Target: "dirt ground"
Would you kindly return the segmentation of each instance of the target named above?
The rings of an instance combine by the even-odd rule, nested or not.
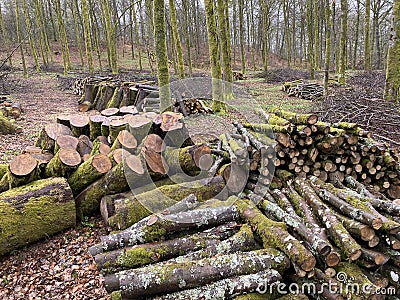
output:
[[[22,133],[15,135],[6,135],[1,137],[0,142],[0,163],[4,163],[9,162],[11,158],[20,153],[24,150],[26,146],[32,146],[34,143],[41,129],[46,124],[50,122],[54,122],[57,115],[66,114],[72,114],[77,112],[77,103],[78,97],[70,92],[65,92],[58,88],[58,82],[55,74],[32,75],[25,79],[19,72],[8,76],[5,83],[3,92],[9,93],[9,97],[15,102],[20,102],[23,110],[22,118],[15,123],[23,129]]]

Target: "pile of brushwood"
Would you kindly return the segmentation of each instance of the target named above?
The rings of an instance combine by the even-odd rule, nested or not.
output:
[[[287,81],[293,81],[301,79],[310,79],[310,75],[309,72],[302,70],[293,69],[287,68],[277,68],[275,69],[271,69],[258,76],[263,77],[265,77],[267,82],[270,83],[283,83]]]
[[[21,132],[21,129],[16,126],[14,122],[21,117],[22,111],[21,104],[17,102],[14,102],[6,96],[0,96],[0,134],[13,134]]]
[[[385,80],[384,74],[375,72],[359,74],[349,78],[346,85],[329,90],[328,96],[320,102],[315,103],[314,112],[321,116],[321,120],[334,123],[339,122],[350,122],[359,124],[361,127],[374,133],[376,139],[388,143],[390,146],[400,148],[400,135],[398,129],[400,125],[400,105],[392,102],[382,100]]]
[[[359,299],[383,299],[379,289],[385,288],[391,293],[400,287],[400,204],[399,158],[385,146],[371,139],[370,134],[354,124],[346,123],[331,124],[320,122],[315,114],[301,115],[272,108],[262,124],[234,123],[237,132],[225,133],[209,144],[193,145],[181,114],[168,111],[161,114],[132,112],[110,119],[100,115],[89,117],[76,116],[58,117],[58,123],[48,125],[42,130],[34,147],[29,147],[7,165],[0,166],[0,255],[70,227],[80,219],[100,212],[107,226],[119,231],[103,238],[101,243],[89,249],[104,277],[106,288],[115,299],[238,299],[279,298],[276,282],[316,285],[317,291],[308,290],[295,299],[321,296],[327,299],[345,299],[347,290],[328,290],[326,283],[356,284],[369,287],[370,295],[358,294]]]
[[[298,80],[294,81],[286,82],[282,85],[282,91],[286,92],[290,97],[298,97],[307,100],[316,100],[321,98],[324,94],[324,88],[322,85],[314,83],[306,83],[305,84],[303,80]]]

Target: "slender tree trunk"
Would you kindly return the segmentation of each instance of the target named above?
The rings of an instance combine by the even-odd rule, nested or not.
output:
[[[18,43],[21,44],[19,48],[20,48],[21,57],[23,68],[24,77],[25,76],[27,76],[27,71],[26,64],[23,47],[24,39],[22,38],[19,20],[19,0],[15,0],[15,5],[16,23],[16,28]]]
[[[399,65],[400,57],[400,2],[396,0],[393,7],[393,17],[392,27],[389,44],[389,48],[387,62],[385,92],[384,96],[385,100],[399,102],[400,100],[400,63]]]
[[[26,30],[28,31],[28,37],[32,55],[34,59],[36,70],[36,71],[40,73],[41,72],[39,60],[35,45],[34,38],[32,33],[31,22],[27,5],[26,0],[22,0],[24,17],[25,17]]]
[[[370,25],[371,5],[371,0],[366,0],[365,3],[365,11],[364,32],[364,69],[367,70],[371,70],[372,67],[371,62],[371,52],[370,31]]]
[[[94,10],[93,2],[90,0],[88,0],[89,9],[90,27],[93,30],[89,31],[92,36],[93,45],[96,49],[97,58],[98,58],[99,67],[100,71],[102,71],[102,67],[101,52],[102,54],[101,48],[101,44],[99,40],[100,36],[100,31],[99,29],[101,28],[98,23],[95,11]],[[108,46],[107,49],[108,51]]]
[[[329,76],[330,66],[331,46],[331,38],[332,22],[332,18],[331,13],[336,2],[332,1],[332,9],[331,9],[329,1],[327,1],[325,11],[325,16],[327,24],[326,25],[326,35],[325,39],[326,39],[325,60],[325,68],[324,83],[325,93],[329,92],[328,91]]]
[[[0,28],[2,33],[2,37],[6,48],[7,53],[9,53],[10,52],[9,41],[7,37],[4,21],[3,16],[1,5],[1,2],[0,4]],[[11,68],[12,66],[12,59],[10,55],[9,62]]]
[[[357,0],[357,13],[355,29],[355,37],[353,59],[353,64],[352,66],[354,71],[356,69],[357,63],[357,56],[359,39],[359,35],[360,19],[361,12],[360,11],[360,0]]]
[[[192,77],[193,73],[192,65],[191,52],[191,43],[189,25],[188,18],[189,20],[189,9],[188,0],[182,0],[183,17],[184,25],[185,42],[187,51],[187,58],[189,69],[189,76]]]
[[[179,35],[177,22],[175,5],[174,0],[169,0],[170,14],[171,23],[173,39],[175,40],[175,43],[178,60],[178,66],[179,76],[181,79],[185,79],[184,64],[182,48],[182,47]]]
[[[238,0],[239,18],[239,35],[240,45],[241,57],[242,73],[245,74],[246,74],[246,65],[245,54],[244,35],[244,25],[243,27],[244,18],[243,14],[244,10],[244,0]]]
[[[89,12],[87,0],[82,0],[82,5],[83,25],[84,37],[85,43],[86,53],[89,69],[89,71],[92,75],[94,72],[93,58],[92,51],[93,53],[92,46],[91,36],[90,29],[90,25]]]
[[[63,58],[64,72],[67,75],[71,67],[69,49],[66,32],[62,15],[61,6],[60,0],[55,0],[55,7],[57,19],[58,29],[58,35],[60,40],[60,44]]]
[[[224,74],[224,80],[229,82],[233,82],[232,67],[231,58],[229,54],[229,47],[228,43],[231,43],[228,39],[228,31],[229,27],[226,21],[225,6],[225,0],[217,0],[218,25],[218,29],[219,33],[221,50]]]
[[[106,35],[107,45],[110,56],[110,62],[113,75],[114,74],[118,74],[117,57],[116,46],[116,42],[115,35],[116,27],[113,26],[111,18],[111,14],[109,4],[107,0],[101,0],[101,4],[102,10],[104,14],[104,21],[106,29]]]
[[[261,4],[262,20],[261,19],[262,24],[262,28],[263,36],[262,40],[263,44],[262,49],[263,47],[263,68],[265,73],[267,73],[268,69],[268,43],[269,45],[268,38],[269,20],[267,4],[267,0],[261,0]]]
[[[51,4],[51,0],[47,0],[47,8],[48,16],[50,20],[52,30],[53,40],[55,42],[57,41],[56,28],[53,16]]]
[[[48,53],[46,48],[45,29],[43,25],[43,19],[41,13],[41,8],[40,8],[42,4],[39,1],[35,0],[33,1],[35,16],[35,22],[39,36],[39,43],[43,64],[46,65],[48,64]]]
[[[321,47],[320,32],[319,27],[320,29],[320,24],[319,19],[320,21],[319,6],[319,2],[318,0],[314,0],[313,3],[314,8],[313,6],[314,15],[313,19],[314,21],[313,25],[314,29],[315,49],[315,66],[316,70],[320,70],[321,68],[321,58],[320,60],[322,50]]]
[[[153,7],[154,29],[154,45],[156,57],[157,67],[158,82],[160,89],[160,95],[162,110],[168,109],[170,106],[170,101],[171,97],[170,92],[170,79],[168,65],[167,47],[166,32],[165,11],[164,0],[154,0]]]
[[[308,42],[308,57],[310,73],[311,78],[314,79],[315,77],[315,62],[314,43],[314,35],[313,22],[313,18],[317,18],[313,14],[313,4],[312,0],[307,0],[307,22]]]
[[[77,45],[79,51],[81,63],[82,67],[84,65],[84,61],[82,44],[81,37],[79,29],[79,21],[77,16],[79,11],[78,7],[78,3],[77,0],[73,0],[71,7],[74,22],[75,32],[76,37]]]
[[[134,4],[131,11],[134,23],[135,36],[137,48],[138,54],[139,65],[139,69],[141,70],[143,69],[142,62],[142,58],[141,43],[139,35],[139,29],[137,19],[136,10]]]
[[[340,79],[342,83],[345,83],[345,74],[347,63],[347,44],[348,34],[347,30],[348,14],[348,4],[347,0],[341,0],[341,28],[340,57]]]
[[[209,51],[211,69],[212,77],[212,85],[213,103],[212,107],[215,112],[220,113],[226,113],[226,106],[223,100],[222,81],[222,72],[219,57],[218,40],[216,18],[214,4],[214,0],[204,0],[208,33]]]

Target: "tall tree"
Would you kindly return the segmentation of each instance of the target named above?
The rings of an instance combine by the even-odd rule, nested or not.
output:
[[[387,61],[386,80],[384,97],[386,100],[399,102],[400,100],[400,41],[400,0],[394,0],[393,13],[393,19],[391,31]]]
[[[60,44],[62,52],[64,69],[64,73],[67,74],[71,68],[70,56],[68,43],[66,31],[64,22],[62,14],[61,4],[60,0],[55,0],[55,7],[57,19],[58,29],[58,33],[60,41]]]
[[[2,8],[0,2],[0,27],[2,34],[3,41],[5,45],[7,53],[8,52],[10,51],[9,42],[6,32],[3,16]],[[12,67],[12,60],[11,55],[8,60],[11,67]]]
[[[226,21],[226,8],[227,2],[224,0],[217,0],[218,30],[220,34],[219,39],[220,37],[220,45],[222,57],[223,66],[224,74],[224,80],[228,82],[233,82],[232,65],[230,54],[230,40],[228,36],[229,25]]]
[[[367,70],[371,70],[372,66],[371,61],[371,52],[370,31],[370,27],[371,7],[371,0],[366,0],[365,3],[365,10],[364,31],[364,69]]]
[[[347,63],[347,52],[348,24],[348,4],[347,0],[341,0],[341,31],[340,52],[340,65],[339,72],[341,76],[340,77],[341,82],[344,83],[345,81],[345,74]]]
[[[240,45],[241,57],[242,73],[245,74],[246,72],[246,68],[245,51],[245,47],[244,42],[245,44],[244,37],[244,0],[238,0],[239,18],[239,35]]]
[[[330,68],[331,46],[331,42],[332,21],[332,11],[334,10],[335,2],[334,0],[328,0],[330,1],[326,1],[325,13],[326,23],[327,21],[326,28],[326,32],[325,37],[326,41],[325,52],[325,66],[324,79],[324,83],[325,93],[329,92],[328,91],[329,75]],[[332,5],[332,9],[331,7],[330,5]]]
[[[352,68],[356,70],[357,60],[358,47],[359,39],[360,23],[360,19],[361,11],[360,13],[361,0],[356,0],[357,5],[356,14],[356,22],[355,29],[354,46],[353,53]]]
[[[115,26],[113,26],[111,18],[111,14],[108,0],[101,0],[101,5],[104,17],[104,19],[106,34],[107,47],[109,55],[109,59],[113,75],[114,74],[118,74],[117,57],[116,47],[115,30],[116,32]]]
[[[192,61],[191,54],[191,41],[190,37],[189,18],[189,6],[188,1],[190,0],[182,0],[183,17],[185,41],[187,52],[187,58],[189,69],[189,76],[192,77],[193,73]]]
[[[160,88],[160,96],[162,107],[162,109],[168,109],[170,106],[170,101],[171,97],[170,92],[170,79],[168,65],[167,47],[166,32],[165,11],[164,0],[154,0],[153,5],[154,34],[154,46],[156,58],[157,68],[158,83]]]
[[[32,31],[31,22],[28,9],[28,4],[27,6],[26,0],[22,0],[23,7],[23,11],[25,19],[26,28],[28,32],[28,38],[31,50],[32,55],[34,59],[36,70],[37,72],[41,72],[39,60],[35,45],[34,38]]]
[[[307,0],[307,22],[308,42],[308,57],[310,73],[311,78],[314,79],[315,75],[315,59],[314,44],[314,40],[313,19],[313,1],[311,0]]]
[[[178,28],[176,13],[175,5],[174,0],[169,0],[170,15],[172,31],[173,39],[175,43],[178,60],[178,66],[179,76],[181,79],[185,78],[184,65],[182,47],[179,35]]]
[[[22,64],[23,66],[23,70],[24,76],[27,76],[27,71],[25,58],[23,49],[23,45],[22,45],[25,39],[23,38],[22,37],[20,26],[19,17],[19,1],[17,0],[15,0],[15,10],[16,26],[17,38],[19,45],[21,57]]]
[[[78,1],[76,0],[72,0],[71,9],[73,17],[75,30],[75,33],[77,45],[79,51],[81,63],[82,67],[84,64],[83,50],[82,46],[81,37],[79,29],[78,14],[79,10],[78,5]]]
[[[215,112],[220,113],[226,113],[226,106],[223,101],[222,78],[222,71],[219,58],[219,51],[217,29],[215,9],[213,0],[204,0],[205,7],[206,13],[206,19],[208,32],[209,52],[211,68],[212,82],[212,90],[213,102],[212,107]]]
[[[94,72],[93,58],[92,41],[91,42],[90,24],[89,13],[88,4],[87,0],[82,0],[82,8],[83,22],[84,36],[86,52],[87,59],[88,61],[89,71],[92,75]]]

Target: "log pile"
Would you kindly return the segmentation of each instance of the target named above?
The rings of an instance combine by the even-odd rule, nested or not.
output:
[[[161,102],[159,92],[159,88],[149,81],[137,82],[123,82],[106,77],[89,77],[84,79],[78,80],[74,83],[73,91],[81,96],[78,109],[81,113],[93,109],[99,111],[103,115],[107,117],[143,112],[148,113],[150,112],[159,114],[161,111]],[[200,99],[190,99],[179,96],[171,105],[174,111],[181,113],[185,116],[201,113],[212,113],[211,108],[205,104],[204,100]]]
[[[99,213],[110,228],[118,231],[102,238],[101,243],[89,249],[105,279],[105,286],[115,299],[242,299],[243,294],[253,293],[251,297],[257,299],[266,282],[307,283],[319,286],[324,299],[345,299],[345,294],[333,294],[324,284],[341,280],[335,276],[344,272],[357,283],[374,288],[399,287],[400,265],[400,205],[399,158],[387,147],[372,140],[370,134],[354,124],[346,123],[331,124],[320,122],[315,114],[300,115],[273,108],[261,124],[233,123],[238,131],[222,134],[218,140],[209,144],[193,145],[186,128],[182,114],[173,112],[119,113],[106,112],[93,116],[60,116],[55,124],[49,124],[41,131],[34,147],[29,147],[8,165],[0,166],[0,245],[0,255],[73,225],[76,220]],[[272,289],[262,297],[279,298],[278,290]],[[383,299],[378,293],[369,295],[368,299]],[[24,224],[25,232],[14,223]]]
[[[303,80],[294,80],[296,81],[286,82],[282,85],[282,91],[286,92],[290,97],[298,97],[307,100],[317,100],[321,98],[324,94],[324,88],[322,85],[318,84],[308,83],[304,83]]]
[[[205,169],[212,173],[214,169],[224,180],[219,187],[220,176],[215,176],[205,188],[216,192],[217,196],[209,195],[208,200],[200,198],[206,192],[193,189],[198,183],[186,187],[162,184],[165,189],[157,188],[170,200],[164,205],[165,209],[158,213],[152,213],[150,198],[159,204],[167,201],[152,190],[137,196],[125,193],[104,197],[101,202],[103,219],[112,227],[122,231],[103,238],[101,243],[89,249],[105,279],[105,286],[115,299],[232,299],[243,294],[253,293],[255,300],[260,289],[260,281],[267,280],[270,284],[278,280],[285,283],[312,284],[318,286],[323,299],[343,299],[347,296],[345,292],[332,293],[327,287],[328,283],[370,285],[371,295],[358,294],[359,299],[383,299],[378,290],[386,287],[390,293],[399,288],[400,265],[398,261],[400,245],[400,207],[398,201],[388,200],[398,198],[399,177],[387,178],[396,189],[377,188],[379,180],[371,176],[368,184],[352,162],[348,162],[352,172],[333,168],[339,164],[348,164],[336,158],[353,158],[357,153],[363,158],[375,148],[363,148],[365,140],[371,142],[370,146],[381,147],[380,156],[391,158],[396,163],[382,163],[387,173],[399,171],[398,158],[388,149],[368,139],[369,134],[353,124],[328,124],[319,122],[316,115],[298,115],[273,108],[267,116],[265,124],[235,124],[238,133],[223,134],[216,145],[211,146],[210,152],[214,159]],[[279,295],[272,290],[261,296],[276,300]],[[345,274],[351,281],[345,282],[335,274]],[[342,141],[331,144],[331,139],[343,137]],[[272,129],[276,132],[275,140],[268,136]],[[312,142],[304,143],[307,137],[312,137]],[[326,172],[326,176],[321,176],[317,171]],[[201,237],[202,243],[192,244]],[[332,147],[324,145],[326,138]],[[315,163],[320,163],[321,167],[313,168]],[[361,165],[367,173],[368,166]]]

